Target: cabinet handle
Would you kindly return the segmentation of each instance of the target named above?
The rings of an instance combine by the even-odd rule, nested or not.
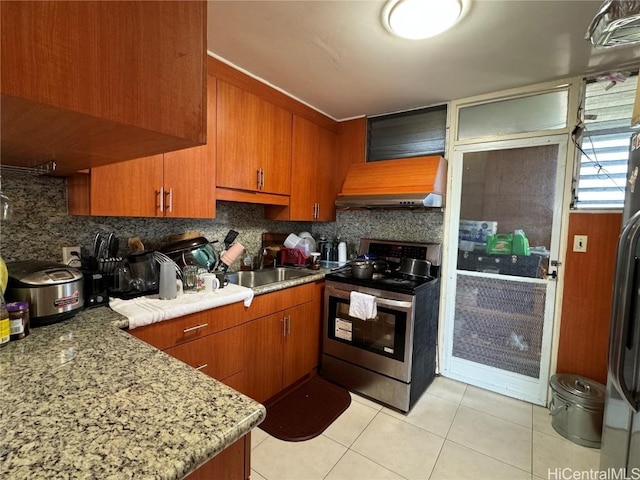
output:
[[[169,188],[169,191],[164,194],[168,196],[167,208],[167,212],[172,212],[172,188]]]
[[[194,368],[197,370],[201,370],[209,366],[207,365],[209,364],[204,364],[202,365],[201,365],[197,367]]]
[[[208,323],[204,323],[199,325],[183,329],[183,333],[186,333],[203,328],[208,326]]]
[[[261,190],[264,188],[264,170],[261,168],[260,167],[257,171],[257,187],[260,191]]]
[[[257,169],[257,179],[256,177],[257,185],[257,189],[260,189],[261,187],[261,168]]]
[[[283,337],[290,335],[291,329],[291,321],[290,316],[285,316],[281,319],[282,327],[282,333]]]
[[[318,219],[319,219],[320,205],[319,203],[316,203],[316,214],[315,218]]]
[[[159,211],[162,212],[164,211],[164,190],[163,186],[161,186],[159,192]]]

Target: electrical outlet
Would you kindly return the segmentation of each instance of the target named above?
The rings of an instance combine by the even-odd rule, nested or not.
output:
[[[574,235],[573,250],[575,252],[580,252],[584,253],[587,252],[587,243],[588,237],[585,235]]]
[[[69,246],[67,247],[62,247],[62,263],[69,266],[74,267],[80,267],[81,265],[80,257],[81,253],[81,250],[79,246]]]

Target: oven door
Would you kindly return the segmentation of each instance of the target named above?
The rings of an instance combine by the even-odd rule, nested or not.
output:
[[[325,286],[325,307],[323,353],[391,377],[407,383],[411,382],[411,364],[413,340],[413,325],[414,311],[412,295],[399,294],[350,285],[327,282]],[[374,295],[378,314],[375,320],[363,320],[349,316],[350,293],[352,290]]]

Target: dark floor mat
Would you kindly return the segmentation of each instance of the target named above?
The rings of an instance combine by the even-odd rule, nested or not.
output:
[[[351,401],[349,392],[345,389],[316,376],[272,404],[267,406],[267,415],[260,428],[276,438],[286,441],[304,441],[318,436],[347,409]]]

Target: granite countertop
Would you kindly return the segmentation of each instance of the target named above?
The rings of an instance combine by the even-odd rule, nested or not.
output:
[[[0,470],[4,479],[84,478],[89,479],[180,479],[250,431],[264,419],[266,412],[262,405],[122,331],[123,318],[106,306],[80,312],[72,318],[50,326],[32,329],[26,338],[11,342],[0,350]]]
[[[313,282],[324,279],[325,275],[330,272],[330,269],[322,268],[316,271],[304,269],[301,270],[315,273],[306,276],[269,284],[252,288],[256,296],[300,285]]]

